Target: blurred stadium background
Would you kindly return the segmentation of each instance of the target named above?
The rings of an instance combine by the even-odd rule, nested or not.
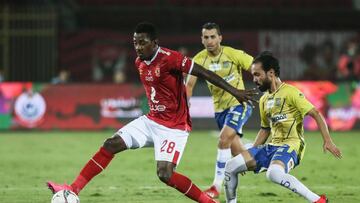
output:
[[[0,145],[21,142],[21,134],[35,135],[48,133],[50,139],[45,144],[51,145],[54,131],[71,134],[69,141],[77,138],[76,134],[67,131],[98,131],[101,143],[105,129],[108,135],[134,118],[147,112],[147,102],[134,65],[135,55],[132,44],[133,27],[142,20],[152,22],[158,27],[161,46],[181,51],[186,55],[191,56],[203,49],[200,39],[201,26],[208,21],[219,23],[223,36],[223,45],[228,45],[245,51],[254,56],[263,50],[271,50],[280,60],[282,79],[300,88],[308,98],[325,116],[332,131],[340,131],[336,135],[341,147],[341,134],[348,137],[357,136],[360,125],[360,0],[355,0],[0,0],[0,141]],[[211,100],[205,81],[199,81],[194,92],[191,108],[195,134],[204,134],[198,130],[216,130]],[[254,135],[259,126],[259,117],[256,109],[245,128]],[[309,132],[317,129],[313,120],[306,118],[305,127]],[[30,202],[14,196],[0,202]],[[37,101],[30,104],[26,99],[30,92],[37,95]],[[245,73],[246,88],[253,87],[250,74]],[[7,187],[0,187],[0,201],[9,193]],[[215,156],[215,140],[213,140],[213,155],[208,161],[211,165]],[[5,159],[11,167],[17,160]],[[208,177],[212,177],[212,167],[208,167]],[[48,202],[37,199],[32,202]],[[5,149],[0,156],[7,155]],[[211,183],[209,178],[204,184]],[[23,193],[20,189],[16,194]],[[349,200],[339,202],[353,202]]]

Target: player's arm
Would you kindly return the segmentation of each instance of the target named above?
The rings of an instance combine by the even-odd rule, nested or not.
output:
[[[238,64],[242,67],[242,69],[248,72],[251,72],[251,66],[253,61],[253,57],[242,50],[240,50],[234,49],[234,52],[233,52],[236,59],[235,59]]]
[[[188,77],[186,85],[186,89],[188,98],[190,98],[191,97],[193,93],[193,89],[195,86],[197,81],[197,77],[192,75],[188,75]]]
[[[323,146],[324,152],[328,151],[332,153],[335,157],[340,158],[342,157],[341,151],[340,150],[333,142],[330,136],[329,132],[328,127],[324,118],[320,112],[315,108],[313,108],[306,114],[312,117],[316,122],[319,128],[324,142]]]
[[[256,146],[264,144],[267,140],[270,134],[271,130],[271,128],[265,112],[264,109],[265,101],[264,97],[261,97],[260,99],[259,106],[259,110],[261,125],[261,127],[258,133],[254,142],[253,146]]]
[[[232,95],[240,102],[249,102],[253,101],[256,102],[256,100],[252,97],[257,94],[258,94],[256,90],[255,89],[247,90],[239,90],[229,84],[223,79],[219,76],[211,71],[210,71],[195,63],[194,62],[193,68],[190,74],[204,79],[208,81],[214,85],[219,87],[230,93]]]
[[[267,140],[270,134],[271,129],[269,128],[264,128],[262,127],[259,131],[255,139],[253,146],[257,146],[260,145],[265,144],[265,143]]]

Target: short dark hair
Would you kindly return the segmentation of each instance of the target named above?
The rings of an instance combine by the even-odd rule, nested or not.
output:
[[[139,23],[136,27],[134,32],[137,33],[146,33],[150,39],[150,40],[154,40],[157,39],[157,33],[156,28],[152,23],[146,22],[143,22]]]
[[[212,29],[216,29],[219,36],[220,34],[221,36],[221,33],[219,25],[215,23],[211,22],[209,22],[205,23],[202,27],[202,29],[210,30]]]
[[[275,76],[279,77],[280,75],[280,68],[278,59],[274,57],[272,53],[269,51],[265,51],[263,52],[262,52],[257,56],[255,58],[253,62],[253,63],[257,63],[261,62],[262,64],[262,66],[265,72],[267,72],[271,69],[273,69],[275,72]]]

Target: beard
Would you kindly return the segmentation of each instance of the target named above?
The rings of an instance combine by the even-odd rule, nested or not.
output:
[[[267,80],[265,80],[262,85],[259,85],[258,88],[261,92],[264,92],[270,89],[271,85],[271,81]]]

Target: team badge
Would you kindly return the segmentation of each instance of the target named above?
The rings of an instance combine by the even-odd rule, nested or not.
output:
[[[158,67],[156,67],[155,71],[155,75],[156,77],[160,77],[160,68]]]
[[[275,98],[275,106],[281,106],[281,98]]]
[[[231,63],[230,61],[224,61],[222,65],[224,69],[225,68],[229,68]]]

